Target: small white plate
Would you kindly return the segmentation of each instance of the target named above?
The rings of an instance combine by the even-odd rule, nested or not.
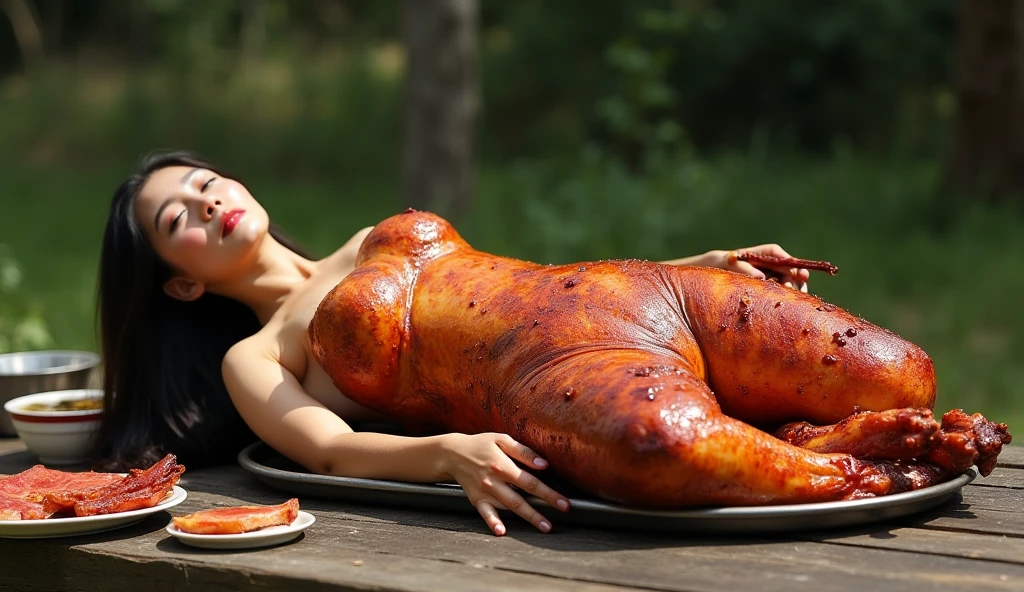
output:
[[[53,538],[95,533],[123,527],[139,522],[148,515],[166,510],[178,505],[186,499],[187,493],[182,487],[174,486],[171,493],[155,506],[141,509],[103,515],[33,520],[0,521],[0,538]]]
[[[166,526],[166,531],[183,543],[195,547],[214,549],[243,549],[265,547],[287,542],[297,537],[307,528],[315,522],[315,517],[310,513],[300,510],[297,517],[290,524],[264,528],[259,530],[238,534],[196,534],[183,532],[174,525],[173,521]]]

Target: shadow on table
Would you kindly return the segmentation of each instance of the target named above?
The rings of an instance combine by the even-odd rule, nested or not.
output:
[[[21,472],[41,463],[37,457],[26,450],[19,450],[21,451],[9,452],[4,454],[0,454],[0,474],[13,474]],[[73,467],[68,470],[82,470],[84,467],[75,468]]]
[[[810,532],[803,535],[804,539],[825,542],[838,540],[851,537],[861,537],[865,536],[877,540],[885,540],[899,538],[892,531],[907,528],[919,528],[928,529],[931,523],[939,519],[948,520],[964,521],[962,530],[971,530],[970,522],[979,518],[971,509],[971,504],[964,502],[961,493],[957,493],[947,502],[935,508],[914,515],[863,526],[817,532]],[[957,525],[946,522],[942,526],[941,530],[958,530]]]
[[[374,493],[377,498],[356,492],[333,492],[330,487],[303,487],[288,481],[272,478],[267,483],[238,467],[195,471],[185,487],[191,491],[228,496],[254,504],[279,503],[292,496],[300,497],[303,509],[316,513],[322,530],[324,523],[332,525],[336,533],[375,530],[384,538],[395,532],[394,525],[467,534],[493,538],[481,519],[464,498],[456,498],[439,505],[427,495],[417,504],[415,496],[388,498],[389,492]],[[894,525],[911,526],[924,524],[938,516],[968,519],[974,516],[959,496],[938,509],[906,519],[892,519],[870,525],[776,534],[752,532],[733,534],[713,534],[666,529],[657,532],[630,527],[569,523],[559,520],[559,511],[546,508],[542,511],[555,525],[555,534],[544,535],[516,516],[507,512],[502,513],[508,532],[506,538],[518,540],[535,547],[556,550],[644,549],[661,547],[746,545],[790,541],[820,540],[824,536],[836,538],[873,531],[884,537]],[[305,473],[302,468],[266,447],[259,447],[246,457],[261,466],[287,472],[293,477]],[[546,479],[553,487],[572,498],[586,496],[553,479]]]
[[[233,555],[263,551],[270,549],[281,548],[287,547],[305,540],[305,533],[301,533],[294,539],[273,545],[251,548],[224,549],[192,547],[183,543],[172,536],[169,536],[161,540],[156,544],[156,548],[163,552],[177,555],[192,556]]]

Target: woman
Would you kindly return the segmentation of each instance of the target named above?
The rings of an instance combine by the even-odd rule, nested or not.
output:
[[[317,472],[347,476],[429,482],[456,479],[496,536],[506,532],[495,508],[510,508],[545,533],[552,526],[510,486],[522,488],[566,512],[569,502],[512,461],[542,470],[548,462],[504,434],[449,434],[418,438],[352,431],[349,422],[384,419],[341,394],[311,354],[306,330],[319,302],[354,268],[357,251],[370,229],[363,229],[328,257],[314,262],[270,226],[268,215],[246,188],[213,165],[185,152],[152,156],[115,192],[103,241],[100,270],[99,312],[105,368],[106,411],[95,449],[96,459],[109,470],[152,463],[166,452],[176,453],[184,463],[193,466],[229,460],[256,435],[273,443],[303,465]],[[765,274],[744,261],[730,261],[727,251],[715,251],[666,263],[718,267],[761,278]],[[776,269],[787,286],[806,291],[807,269]],[[788,258],[788,254],[777,245],[761,245],[745,251]]]

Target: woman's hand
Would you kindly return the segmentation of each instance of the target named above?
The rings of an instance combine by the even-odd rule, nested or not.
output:
[[[732,251],[714,250],[698,256],[671,262],[680,265],[692,265],[719,268],[744,274],[760,279],[766,279],[767,273],[745,261],[736,260],[735,254],[744,252],[777,257],[792,258],[790,254],[776,244],[765,244],[747,248],[737,249]],[[801,268],[766,266],[770,274],[776,277],[782,285],[804,292],[808,292],[807,283],[810,274],[809,270]]]
[[[568,500],[544,484],[538,479],[515,464],[514,459],[534,469],[542,469],[548,466],[547,462],[530,449],[506,434],[488,433],[469,435],[457,434],[447,434],[444,448],[446,452],[442,470],[462,486],[468,497],[495,535],[500,536],[506,534],[506,529],[497,512],[498,509],[508,509],[527,520],[542,532],[549,532],[552,524],[531,506],[512,486],[541,499],[564,512],[568,510]]]

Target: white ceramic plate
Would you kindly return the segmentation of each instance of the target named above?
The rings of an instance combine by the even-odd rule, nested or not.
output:
[[[0,521],[0,538],[53,538],[95,533],[123,527],[139,522],[148,515],[166,510],[178,505],[186,499],[188,493],[182,488],[174,485],[173,492],[154,507],[117,513],[93,516],[61,518],[53,518],[37,520]]]
[[[214,549],[243,549],[265,547],[287,542],[297,537],[307,528],[315,522],[315,518],[312,514],[300,510],[297,517],[290,524],[270,527],[250,532],[238,534],[194,534],[181,531],[174,525],[173,521],[166,527],[166,531],[184,544],[196,547]]]

